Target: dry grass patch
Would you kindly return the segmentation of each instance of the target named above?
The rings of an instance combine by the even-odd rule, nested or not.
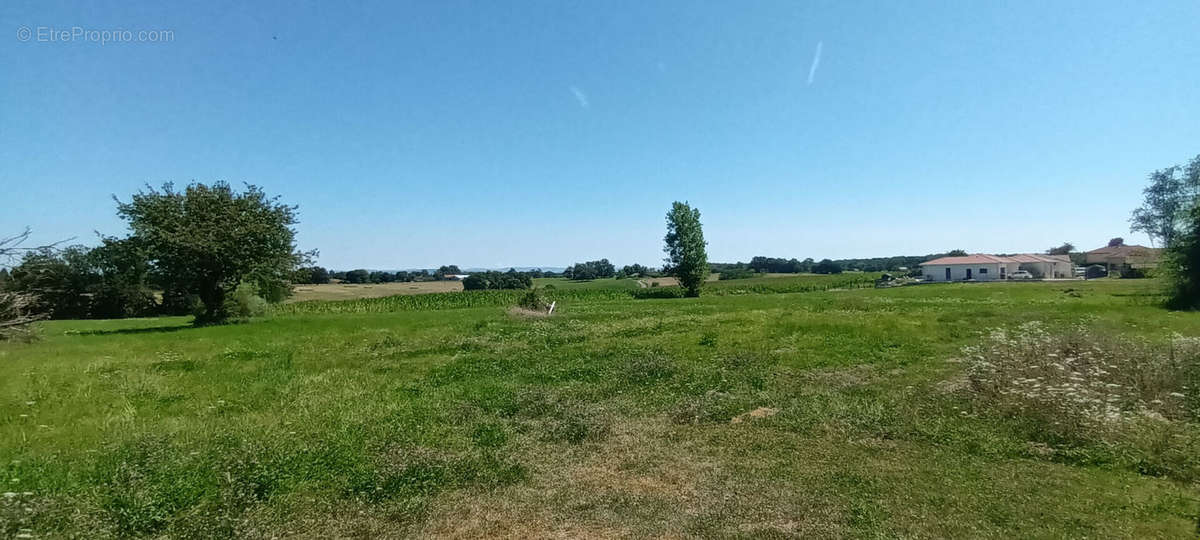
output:
[[[518,306],[513,306],[506,311],[509,316],[520,318],[545,318],[553,316],[548,311],[536,310]]]
[[[662,420],[640,419],[615,423],[603,441],[549,448],[526,439],[516,452],[519,460],[530,465],[529,482],[488,493],[458,493],[443,499],[423,530],[422,535],[454,537],[564,538],[670,536],[685,530],[690,518],[706,510],[706,501],[721,499],[711,497],[706,489],[718,466],[691,453],[687,445],[670,444],[670,427]]]

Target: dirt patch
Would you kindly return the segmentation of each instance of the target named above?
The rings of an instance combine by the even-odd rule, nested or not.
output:
[[[763,407],[759,407],[755,409],[731,418],[730,424],[736,424],[757,419],[765,418],[776,415],[780,410],[775,408]]]
[[[459,492],[450,494],[438,504],[418,536],[466,538],[626,538],[659,537],[671,530],[682,530],[691,518],[705,511],[707,506],[722,499],[709,492],[717,465],[694,454],[690,444],[665,444],[670,428],[664,420],[639,419],[614,424],[610,435],[601,442],[559,447],[548,454],[545,447],[526,445],[518,452],[519,460],[531,467],[529,482],[486,493]]]

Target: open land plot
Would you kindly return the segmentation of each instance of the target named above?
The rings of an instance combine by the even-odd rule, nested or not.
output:
[[[1200,313],[1170,313],[1156,306],[1152,283],[1129,280],[1085,283],[961,284],[780,294],[728,294],[689,299],[564,299],[556,317],[523,319],[500,306],[368,313],[370,300],[356,301],[363,313],[279,315],[245,324],[192,329],[183,318],[112,321],[56,321],[43,324],[41,342],[0,345],[0,456],[8,498],[0,501],[0,532],[28,529],[38,536],[352,537],[407,536],[490,537],[992,537],[1193,538],[1200,506],[1195,479],[1172,477],[1087,447],[1043,440],[1023,420],[985,408],[965,392],[958,356],[987,329],[1038,320],[1053,328],[1083,323],[1110,334],[1145,336],[1200,335]]]

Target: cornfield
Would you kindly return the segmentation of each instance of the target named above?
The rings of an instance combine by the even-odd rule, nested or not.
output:
[[[275,306],[274,313],[279,315],[316,314],[377,313],[483,307],[496,307],[516,305],[526,290],[478,290],[471,291],[435,293],[333,301],[317,300]],[[830,275],[756,279],[745,282],[719,282],[706,284],[703,294],[716,296],[816,292],[836,289],[871,288],[878,274],[855,274],[851,275]],[[622,289],[562,289],[541,291],[548,301],[600,301],[683,297],[683,291],[678,287],[657,287],[630,290]]]

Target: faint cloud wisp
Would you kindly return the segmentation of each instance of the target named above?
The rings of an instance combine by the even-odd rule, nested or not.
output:
[[[590,103],[586,94],[582,90],[575,86],[570,86],[569,88],[571,92],[574,96],[580,106],[585,109],[590,109]]]
[[[815,74],[820,63],[823,46],[823,41],[819,41],[817,45],[808,76],[806,84],[811,85],[814,81]]]

